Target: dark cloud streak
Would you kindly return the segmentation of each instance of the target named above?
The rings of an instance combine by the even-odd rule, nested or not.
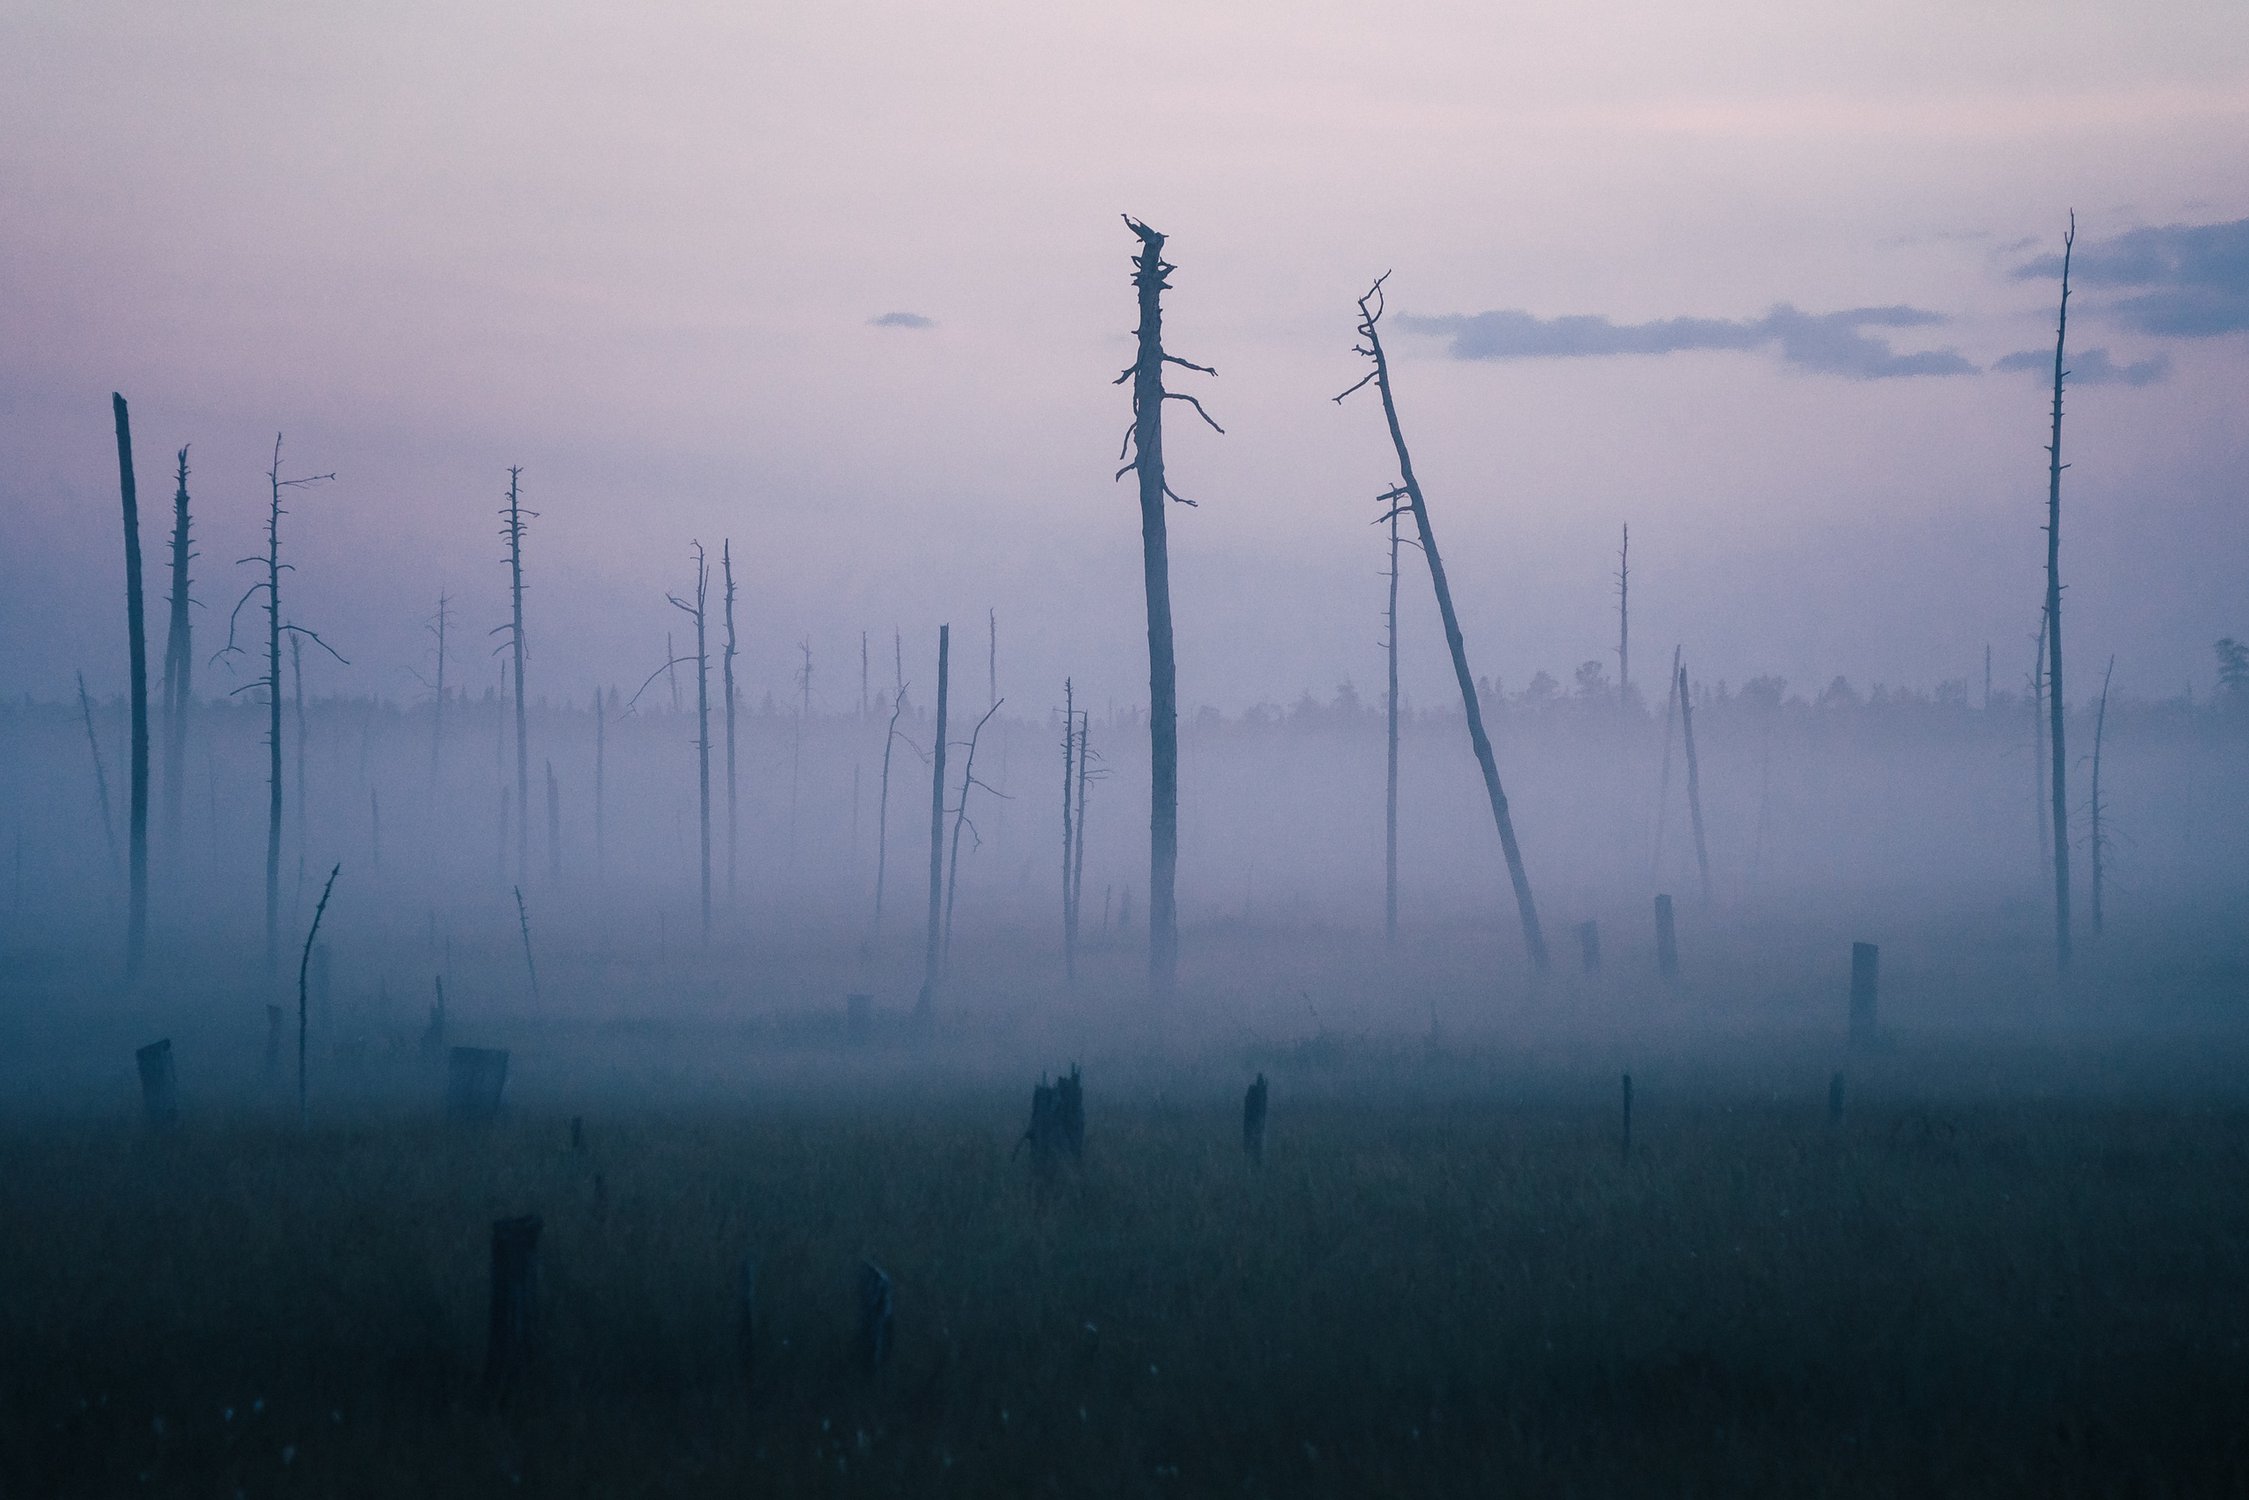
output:
[[[894,328],[918,330],[936,327],[934,320],[920,314],[908,311],[890,311],[869,319],[870,326],[885,328]]]
[[[2104,347],[2090,347],[2069,356],[2064,364],[2070,384],[2119,384],[2136,387],[2158,383],[2168,377],[2172,365],[2167,354],[2158,354],[2148,359],[2121,364],[2115,361]],[[2031,349],[2006,355],[1992,366],[1993,371],[2009,373],[2028,372],[2050,380],[2053,360],[2052,350]]]
[[[1522,310],[1428,316],[1399,315],[1399,324],[1410,331],[1448,337],[1450,357],[1467,360],[1600,357],[1706,351],[1750,352],[1772,347],[1785,363],[1816,372],[1860,379],[1976,373],[1977,367],[1953,350],[1898,352],[1889,341],[1866,330],[1923,328],[1946,323],[1945,315],[1905,306],[1869,307],[1815,315],[1782,303],[1760,318],[1739,320],[1681,317],[1627,325],[1596,314],[1541,318]]]
[[[2142,227],[2077,249],[2072,260],[2072,282],[2089,288],[2114,289],[2132,294],[2092,301],[2088,310],[2108,316],[2135,332],[2158,337],[2207,337],[2249,329],[2249,218],[2222,223]],[[2054,253],[2034,258],[2012,270],[2015,280],[2055,280],[2061,272],[2061,255]]]

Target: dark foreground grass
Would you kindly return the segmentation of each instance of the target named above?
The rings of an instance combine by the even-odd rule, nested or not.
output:
[[[152,1139],[120,1124],[0,1123],[0,1494],[42,1495],[1301,1494],[2216,1493],[2249,1486],[2249,1125],[2237,1109],[2004,1101],[1853,1111],[1832,1129],[1820,1104],[1707,1099],[1650,1112],[1626,1163],[1608,1110],[1559,1104],[1315,1102],[1277,1090],[1266,1166],[1243,1161],[1232,1103],[1105,1102],[1094,1079],[1086,1164],[1043,1194],[1008,1148],[1023,1099],[980,1094],[859,1111],[707,1112],[595,1120],[577,1154],[562,1119],[524,1117],[477,1135],[395,1117],[293,1130],[249,1114]],[[479,1391],[490,1220],[541,1212],[545,1342],[532,1384],[498,1405]],[[898,1341],[889,1367],[870,1379],[851,1364],[851,1270],[870,1255],[897,1279]],[[760,1261],[758,1367],[747,1384],[734,1358],[737,1264],[747,1251]]]

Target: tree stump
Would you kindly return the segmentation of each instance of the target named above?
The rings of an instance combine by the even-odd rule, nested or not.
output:
[[[153,1128],[166,1129],[176,1124],[178,1115],[175,1073],[170,1039],[165,1038],[138,1048],[136,1054],[146,1122]]]
[[[456,1046],[450,1050],[447,1086],[447,1116],[456,1123],[489,1123],[498,1117],[508,1069],[509,1054],[506,1050]]]
[[[499,1393],[513,1386],[530,1366],[537,1340],[537,1246],[542,1224],[540,1217],[535,1214],[496,1220],[492,1226],[490,1306],[485,1382],[488,1389]]]
[[[890,1354],[893,1335],[893,1285],[890,1276],[870,1260],[862,1261],[857,1280],[859,1315],[858,1351],[865,1370],[871,1374],[878,1371]]]
[[[1243,1148],[1252,1163],[1261,1164],[1264,1152],[1268,1098],[1268,1084],[1264,1075],[1260,1072],[1245,1093],[1242,1128]]]
[[[1660,975],[1666,979],[1676,978],[1678,961],[1673,900],[1669,893],[1655,896],[1655,916],[1657,947],[1657,964]]]
[[[1853,1047],[1869,1047],[1875,1043],[1877,1034],[1878,945],[1855,941],[1852,950],[1849,1010],[1849,1040]]]

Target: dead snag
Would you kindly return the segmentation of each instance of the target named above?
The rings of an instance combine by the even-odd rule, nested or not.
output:
[[[943,876],[943,814],[949,680],[949,624],[940,626],[939,655],[931,798],[929,872],[924,976],[916,1007],[916,1020],[926,1022],[931,1016],[940,973],[940,925]]]
[[[131,708],[128,867],[129,883],[126,964],[128,981],[137,979],[144,959],[147,922],[147,833],[149,790],[148,688],[140,534],[128,408],[124,396],[113,393],[113,412],[119,467],[124,531],[130,701]]]
[[[2056,955],[2059,968],[2068,969],[2072,956],[2068,816],[2065,742],[2063,657],[2061,623],[2062,588],[2059,573],[2062,459],[2061,455],[2067,307],[2075,225],[2072,211],[2064,240],[2052,397],[2047,534],[2046,618],[2048,739],[2050,748]]]
[[[1690,820],[1698,869],[1702,902],[1707,908],[1712,898],[1711,881],[1707,856],[1702,807],[1699,794],[1698,762],[1692,724],[1692,714],[1688,677],[1683,664],[1678,670],[1677,687],[1683,745],[1685,756]]]
[[[309,1005],[308,972],[318,930],[340,869],[340,863],[333,868],[325,884],[301,953],[298,987],[297,1084],[300,1128],[305,1123],[307,1109],[307,1049],[309,1029]]]
[[[1131,381],[1133,417],[1120,458],[1128,459],[1114,477],[1137,472],[1142,525],[1144,585],[1147,603],[1150,674],[1151,807],[1150,822],[1149,955],[1151,991],[1161,1000],[1175,990],[1178,946],[1175,895],[1177,856],[1177,688],[1168,563],[1166,500],[1189,504],[1166,483],[1162,420],[1165,401],[1175,399],[1189,403],[1215,431],[1224,432],[1193,396],[1164,389],[1165,364],[1214,375],[1216,371],[1167,353],[1162,346],[1161,296],[1175,267],[1162,258],[1166,236],[1127,215],[1125,221],[1142,246],[1133,259],[1139,318],[1136,361],[1117,378],[1118,385]]]
[[[737,649],[734,606],[736,591],[731,565],[730,539],[722,540],[723,605],[725,637],[722,658],[725,733],[726,815],[726,895],[730,906],[737,898],[738,841],[735,660]]]
[[[528,790],[527,699],[525,688],[526,643],[524,633],[523,588],[521,546],[527,519],[538,515],[520,507],[520,466],[510,467],[507,503],[501,514],[503,524],[499,533],[508,546],[511,605],[511,621],[493,632],[508,631],[513,670],[516,766],[516,876],[518,884],[528,879]]]
[[[1386,274],[1358,302],[1360,344],[1354,347],[1374,365],[1367,376],[1335,399],[1339,402],[1371,382],[1378,390],[1399,466],[1400,483],[1379,497],[1388,511],[1402,504],[1410,508],[1428,566],[1463,704],[1472,745],[1481,770],[1514,892],[1527,950],[1536,969],[1544,973],[1550,962],[1535,904],[1465,652],[1464,641],[1423,493],[1415,475],[1397,412],[1388,366],[1378,332]]]
[[[695,630],[696,697],[698,732],[696,744],[698,764],[701,934],[706,946],[710,937],[712,909],[712,852],[708,658],[706,618],[708,568],[704,550],[698,541],[692,544],[697,566],[696,581],[692,604],[675,595],[667,595],[669,602],[692,618]]]
[[[982,786],[994,796],[1008,796],[976,778],[973,767],[976,751],[983,728],[996,713],[1001,702],[995,701],[974,727],[970,740],[966,744],[963,774],[963,788],[956,808],[949,855],[940,964],[941,972],[949,969],[950,945],[952,938],[954,904],[956,895],[961,835],[964,828],[981,843],[974,824],[966,818],[969,793],[972,787]]]
[[[2089,849],[2091,864],[2091,900],[2090,913],[2093,932],[2096,939],[2102,934],[2104,922],[2104,866],[2107,838],[2101,781],[2103,743],[2105,736],[2105,719],[2114,660],[2112,655],[2105,670],[2096,718],[2094,747],[2090,771],[2091,781],[2088,807],[2089,821]]]
[[[165,747],[165,836],[175,862],[180,841],[184,798],[186,733],[192,698],[192,625],[190,613],[190,567],[191,557],[188,446],[178,449],[171,555],[171,588],[164,682]]]

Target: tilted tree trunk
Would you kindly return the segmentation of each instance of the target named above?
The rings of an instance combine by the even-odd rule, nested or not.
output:
[[[2066,789],[2065,704],[2061,617],[2062,591],[2059,572],[2062,458],[2061,451],[2066,325],[2070,264],[2074,241],[2074,212],[2065,239],[2053,375],[2047,532],[2047,588],[2046,592],[2049,744],[2051,763],[2056,957],[2058,965],[2066,970],[2072,957],[2068,814]]]
[[[1136,360],[1117,382],[1131,381],[1133,419],[1125,445],[1129,461],[1116,473],[1137,472],[1142,525],[1144,586],[1147,606],[1150,677],[1151,806],[1150,817],[1149,968],[1151,990],[1156,999],[1168,999],[1176,989],[1178,943],[1176,905],[1178,761],[1176,672],[1168,563],[1166,500],[1180,499],[1166,482],[1163,442],[1163,405],[1167,399],[1182,399],[1202,411],[1194,397],[1166,391],[1162,379],[1166,363],[1206,373],[1216,372],[1167,353],[1162,346],[1161,297],[1174,266],[1162,259],[1166,236],[1127,215],[1126,223],[1142,244],[1133,261],[1139,318]]]
[[[1387,686],[1386,699],[1385,906],[1385,939],[1391,946],[1396,943],[1398,919],[1398,801],[1399,762],[1399,674],[1398,603],[1400,572],[1400,508],[1393,505],[1388,516],[1389,546],[1386,621]]]
[[[708,567],[700,542],[693,544],[697,565],[697,581],[692,605],[676,596],[667,596],[673,605],[692,617],[695,630],[696,702],[698,717],[697,755],[698,759],[701,935],[705,944],[709,942],[712,912],[712,809],[710,763],[709,685],[707,665],[707,599]]]
[[[2089,849],[2091,864],[2090,913],[2093,932],[2097,940],[2104,928],[2104,877],[2105,839],[2101,779],[2106,710],[2114,663],[2112,655],[2104,672],[2103,684],[2096,717],[2094,748],[2090,766],[2089,827]]]
[[[1712,893],[1701,801],[1699,795],[1699,767],[1692,725],[1691,703],[1687,673],[1683,665],[1678,670],[1677,691],[1686,768],[1690,819],[1703,903],[1707,906],[1712,898]]]
[[[730,906],[737,898],[738,842],[735,657],[738,653],[734,613],[735,587],[731,566],[730,538],[722,542],[725,642],[722,660],[726,743],[725,760],[726,782],[726,894]]]
[[[509,468],[510,481],[502,535],[507,542],[512,613],[510,626],[515,706],[516,794],[515,806],[517,883],[528,880],[528,784],[527,695],[525,685],[526,648],[524,622],[521,545],[526,517],[534,514],[520,508],[520,466]]]
[[[192,702],[192,635],[190,577],[192,553],[188,475],[188,446],[178,450],[171,556],[171,589],[165,669],[165,767],[164,832],[171,859],[177,862],[182,829],[187,729]]]
[[[126,593],[131,714],[128,861],[128,918],[126,940],[126,968],[128,980],[138,979],[145,955],[147,919],[147,833],[149,789],[148,681],[140,536],[128,409],[124,396],[113,393],[113,412],[119,463],[125,547]]]
[[[926,1019],[932,1011],[940,972],[940,929],[944,842],[943,837],[944,783],[949,683],[949,625],[941,625],[932,776],[929,870],[924,976],[917,1004],[917,1014]]]
[[[1457,615],[1427,509],[1400,426],[1386,360],[1379,336],[1382,283],[1380,279],[1358,303],[1362,318],[1357,331],[1366,342],[1358,348],[1373,363],[1373,370],[1336,401],[1371,382],[1377,387],[1400,470],[1400,484],[1380,498],[1393,507],[1401,500],[1410,506],[1429,569],[1476,759],[1480,767],[1510,876],[1527,950],[1536,970],[1543,973],[1549,968],[1549,955],[1476,692]]]

